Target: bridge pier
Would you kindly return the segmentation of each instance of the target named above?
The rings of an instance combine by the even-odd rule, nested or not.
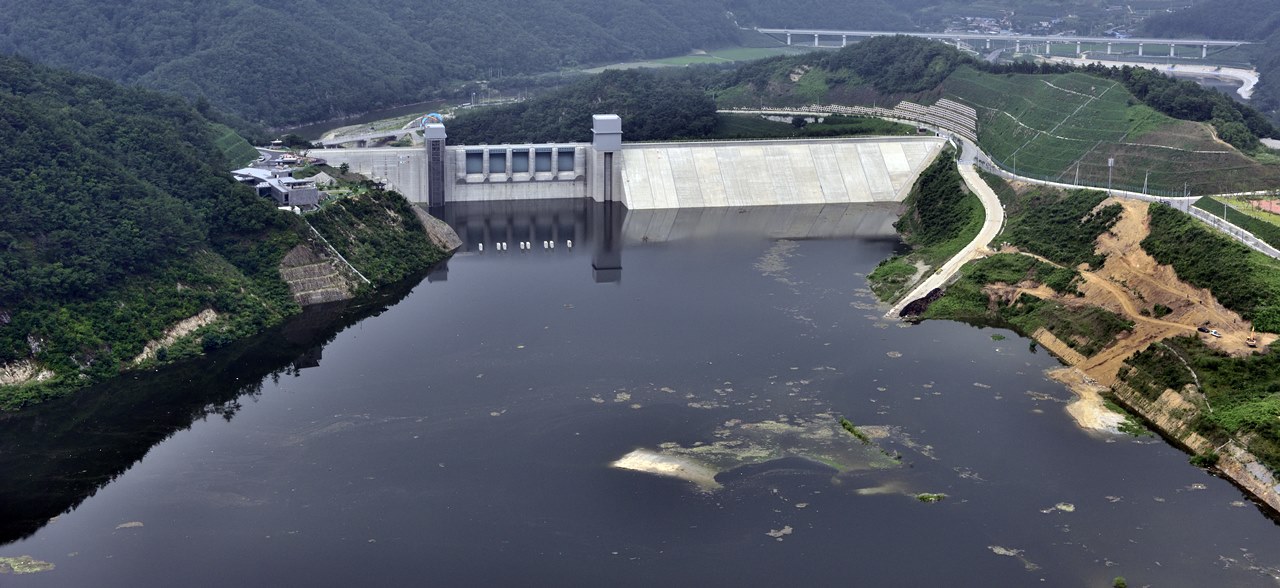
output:
[[[1077,41],[1076,46],[1076,55],[1079,56],[1082,52],[1082,43],[1081,41]]]
[[[792,46],[792,37],[791,33],[787,33],[786,36],[786,45],[790,46],[791,44]]]
[[[985,39],[985,48],[988,50],[992,49],[991,48],[991,40],[992,39],[989,38]]]
[[[1170,43],[1169,48],[1169,57],[1174,58],[1172,57],[1176,57],[1176,53],[1175,51],[1176,45],[1172,43]]]
[[[847,47],[848,40],[848,36],[846,35],[842,35],[841,45],[842,49],[843,47]]]
[[[1106,53],[1108,55],[1112,55],[1113,53],[1113,44],[1109,42],[1106,45],[1107,48]]]
[[[1138,56],[1140,57],[1144,55],[1144,44],[1142,43],[1138,43]]]
[[[1207,57],[1207,53],[1208,45],[1202,45],[1202,59],[1208,58]]]
[[[819,47],[819,43],[820,35],[816,33],[814,33],[814,39],[813,46],[815,47]]]
[[[1015,43],[1015,53],[1021,53],[1022,49],[1021,42],[1020,40],[1016,40]]]

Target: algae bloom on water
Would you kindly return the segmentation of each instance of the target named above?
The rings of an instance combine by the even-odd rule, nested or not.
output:
[[[863,443],[848,434],[829,415],[820,415],[812,420],[797,418],[783,422],[770,420],[753,423],[731,421],[715,431],[716,441],[687,447],[676,443],[662,443],[657,450],[637,449],[612,463],[612,467],[677,478],[695,483],[704,491],[712,491],[721,487],[715,476],[742,466],[765,463],[786,458],[800,458],[826,465],[839,473],[866,470],[877,470],[900,467],[901,463],[889,457],[868,439]]]
[[[38,560],[28,555],[13,557],[0,557],[0,574],[5,574],[9,573],[18,574],[29,574],[49,571],[54,569],[55,565],[51,563]]]

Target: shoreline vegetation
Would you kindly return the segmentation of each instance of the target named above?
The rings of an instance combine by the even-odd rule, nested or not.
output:
[[[921,314],[921,319],[944,319],[1012,329],[1049,351],[1065,365],[1048,374],[1079,395],[1066,409],[1082,428],[1137,435],[1142,429],[1120,407],[1190,454],[1190,463],[1222,473],[1272,511],[1280,513],[1280,492],[1275,491],[1280,470],[1280,354],[1276,350],[1280,297],[1280,264],[1200,225],[1194,218],[1163,205],[1111,199],[1101,192],[1060,190],[1008,182],[985,175],[1009,213],[996,254],[966,264],[958,278]],[[869,276],[874,292],[893,292],[894,273],[880,271]],[[918,232],[920,217],[909,207],[898,228],[904,230],[910,217]],[[1222,336],[1214,338],[1197,329],[1209,325]],[[903,238],[919,248],[908,231]]]

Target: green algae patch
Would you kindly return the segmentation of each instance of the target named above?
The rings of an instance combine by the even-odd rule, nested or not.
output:
[[[947,498],[948,495],[941,493],[919,493],[914,496],[918,501],[926,503],[935,503],[940,502]]]
[[[683,479],[692,482],[704,491],[710,492],[722,487],[715,479],[716,475],[744,466],[766,463],[786,458],[800,458],[830,467],[840,474],[858,471],[881,470],[901,467],[901,462],[891,457],[869,438],[864,442],[850,435],[841,424],[825,414],[812,419],[794,418],[747,423],[734,419],[714,431],[715,441],[695,443],[687,446],[672,442],[660,444],[657,449],[636,449],[612,463],[612,467]]]
[[[0,574],[30,574],[49,571],[55,569],[55,565],[51,563],[38,560],[28,555],[13,557],[0,557]]]

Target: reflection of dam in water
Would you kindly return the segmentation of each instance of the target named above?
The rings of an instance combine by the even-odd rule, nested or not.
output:
[[[590,254],[593,276],[597,282],[615,282],[621,279],[623,249],[647,244],[738,236],[762,235],[770,239],[899,239],[893,225],[898,217],[898,206],[890,203],[860,203],[772,206],[630,210],[616,203],[571,199],[448,203],[431,211],[454,228],[463,242],[458,252],[481,256]],[[432,273],[433,281],[447,279],[447,267]]]

